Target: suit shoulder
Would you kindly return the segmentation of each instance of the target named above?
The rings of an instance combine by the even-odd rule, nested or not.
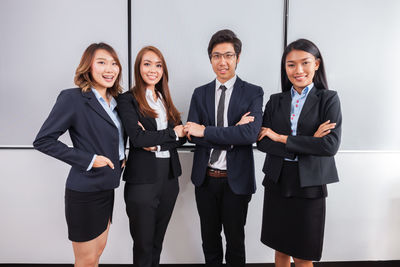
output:
[[[134,98],[133,94],[131,90],[129,90],[125,92],[118,95],[117,100],[117,101],[123,99],[123,100],[134,99]]]
[[[82,91],[81,88],[70,88],[68,89],[63,89],[60,93],[60,95],[67,95],[72,96],[81,95]]]
[[[248,82],[247,81],[243,81],[243,86],[246,87],[246,90],[251,90],[260,91],[264,92],[263,91],[262,87]]]
[[[318,89],[319,91],[319,93],[323,99],[327,100],[334,99],[338,99],[338,95],[337,91],[324,89]]]
[[[208,87],[213,85],[214,81],[212,81],[208,83],[200,86],[194,89],[192,96],[206,95],[205,94]]]
[[[274,101],[278,99],[283,96],[284,93],[282,92],[278,92],[280,93],[275,93],[270,95],[270,101]]]
[[[194,92],[200,92],[206,90],[207,87],[208,89],[208,87],[213,85],[214,81],[212,81],[208,83],[200,86],[194,89]]]

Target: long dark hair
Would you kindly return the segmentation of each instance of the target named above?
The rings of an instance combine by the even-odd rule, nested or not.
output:
[[[323,59],[319,49],[314,43],[306,39],[299,39],[289,44],[287,47],[286,47],[282,56],[281,63],[281,80],[282,92],[288,91],[292,88],[292,84],[287,76],[285,65],[286,67],[286,58],[289,53],[293,50],[301,50],[307,52],[311,54],[320,62],[318,70],[315,73],[313,80],[315,87],[319,89],[328,89],[328,86]]]
[[[164,58],[160,50],[153,46],[146,46],[139,51],[135,61],[134,68],[135,86],[131,90],[139,105],[139,110],[141,114],[149,117],[156,118],[157,114],[149,105],[146,99],[145,94],[147,86],[141,75],[140,70],[140,65],[142,61],[143,56],[146,52],[151,51],[155,53],[161,60],[163,70],[163,74],[161,79],[155,86],[155,90],[161,94],[167,113],[167,119],[173,121],[174,125],[178,125],[181,121],[181,117],[179,112],[174,105],[171,98],[168,83],[168,71],[166,63]]]

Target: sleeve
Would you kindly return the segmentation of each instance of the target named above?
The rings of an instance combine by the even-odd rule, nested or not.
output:
[[[87,169],[86,170],[86,171],[90,171],[92,169],[95,159],[97,155],[95,154],[92,159],[92,160],[89,165]]]
[[[138,124],[139,119],[138,114],[136,107],[133,102],[133,96],[127,94],[123,94],[118,97],[117,101],[119,114],[126,133],[128,136],[132,145],[139,148],[146,147],[151,147],[159,145],[176,140],[176,136],[174,130],[169,127],[164,130],[153,131],[147,130],[143,130]]]
[[[266,136],[263,139],[257,142],[257,147],[260,151],[265,152],[269,154],[285,158],[295,159],[295,154],[293,153],[288,152],[288,151],[285,144],[279,142],[275,142]],[[272,102],[272,96],[269,101],[267,103],[264,111],[263,120],[262,126],[274,130],[272,126],[273,107]]]
[[[310,136],[289,136],[287,140],[286,147],[289,151],[298,154],[306,154],[320,156],[334,156],[337,152],[339,148],[341,136],[342,117],[339,98],[336,92],[325,102],[324,108],[323,121],[329,120],[336,123],[336,127],[327,135],[321,138]]]
[[[63,161],[72,166],[83,170],[87,169],[93,157],[93,154],[73,147],[69,147],[57,139],[70,128],[73,127],[75,111],[74,101],[66,91],[62,91],[58,97],[56,102],[48,117],[42,126],[33,143],[34,148],[48,155]]]
[[[221,144],[226,145],[247,145],[252,144],[256,142],[261,127],[262,121],[262,113],[263,91],[261,87],[258,87],[258,89],[251,101],[248,110],[251,116],[254,116],[254,121],[250,123],[242,125],[224,127],[208,126],[206,127],[204,135],[204,139],[209,142]]]
[[[160,151],[165,151],[176,148],[180,147],[184,144],[185,144],[187,140],[186,137],[182,137],[181,139],[180,137],[178,141],[164,143],[164,144],[160,146]]]
[[[193,122],[195,123],[202,124],[202,121],[199,115],[199,108],[197,100],[199,97],[197,94],[197,89],[196,89],[192,96],[187,121]],[[191,143],[193,143],[197,145],[209,148],[224,150],[229,150],[231,146],[227,145],[220,145],[220,144],[208,141],[203,137],[197,137],[191,136],[191,140],[187,140]]]

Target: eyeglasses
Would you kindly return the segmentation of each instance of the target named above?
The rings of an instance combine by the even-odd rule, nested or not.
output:
[[[233,60],[236,55],[236,53],[228,52],[227,52],[223,54],[219,53],[213,53],[211,56],[212,60],[217,61],[221,60],[223,58],[228,61],[229,60]]]

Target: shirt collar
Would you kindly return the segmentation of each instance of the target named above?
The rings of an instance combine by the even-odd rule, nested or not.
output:
[[[237,77],[237,75],[233,75],[235,76],[231,78],[231,79],[227,81],[223,84],[228,89],[226,90],[230,90],[234,85],[236,81]],[[219,89],[222,84],[217,78],[216,81],[216,92]]]
[[[92,87],[91,89],[95,96],[98,100],[99,102],[103,102],[103,103],[107,104],[107,102],[105,100],[96,89]],[[115,99],[111,96],[107,94],[108,98],[109,96],[110,102],[110,109],[113,110],[114,110],[117,105],[117,103]]]
[[[156,93],[158,97],[157,101],[155,101],[153,97],[153,93],[152,90],[148,89],[146,89],[146,94],[145,92],[146,99],[147,99],[155,103],[160,99],[162,99],[162,98],[161,94],[156,91]]]
[[[306,97],[311,90],[314,86],[314,83],[311,83],[311,84],[304,88],[301,93],[300,96],[301,97]],[[293,86],[291,88],[291,94],[292,98],[297,95],[299,95],[297,91],[295,90]]]

